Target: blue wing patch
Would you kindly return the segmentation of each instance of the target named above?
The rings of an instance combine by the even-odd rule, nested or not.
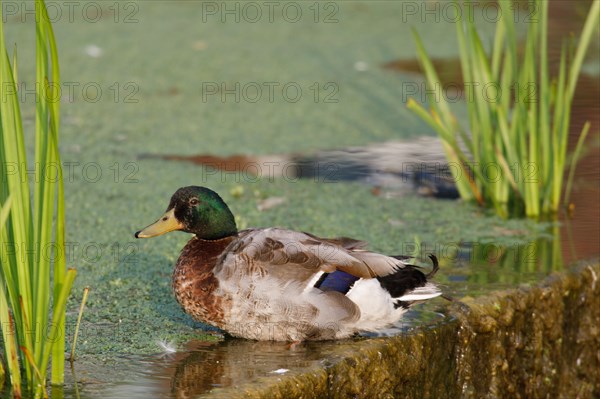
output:
[[[339,292],[343,294],[347,294],[354,284],[359,278],[348,273],[339,270],[332,273],[325,273],[314,286],[324,291],[335,291]]]

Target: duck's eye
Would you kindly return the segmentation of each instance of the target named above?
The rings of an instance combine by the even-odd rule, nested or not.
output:
[[[190,198],[189,204],[192,206],[197,206],[199,204],[199,200],[196,198],[192,198],[191,200]]]

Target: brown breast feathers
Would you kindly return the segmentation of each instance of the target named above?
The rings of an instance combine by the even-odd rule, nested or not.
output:
[[[197,320],[209,323],[218,327],[222,325],[224,313],[225,298],[214,294],[219,283],[212,272],[222,253],[235,237],[227,237],[219,240],[203,240],[196,238],[191,239],[183,249],[174,269],[172,285],[176,298],[185,311]]]

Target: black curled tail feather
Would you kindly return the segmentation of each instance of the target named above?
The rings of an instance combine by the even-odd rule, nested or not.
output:
[[[434,276],[439,269],[439,263],[437,257],[431,253],[429,256],[433,264],[433,269],[427,274],[425,274],[421,271],[419,266],[407,264],[403,267],[399,269],[393,274],[377,278],[382,287],[389,292],[392,298],[400,298],[421,287],[424,287],[428,284],[428,280]],[[395,303],[395,307],[402,307],[407,308],[416,301],[405,301],[399,300]]]
[[[438,272],[439,268],[439,264],[438,260],[436,256],[432,254],[429,254],[428,256],[431,260],[433,264],[433,268],[432,271],[427,274],[426,277],[428,280],[434,277],[437,272]]]
[[[429,279],[433,278],[438,271],[439,269],[439,264],[438,260],[436,256],[432,254],[427,255],[431,260],[433,265],[433,269],[429,273],[424,276],[428,279]],[[391,257],[401,261],[402,262],[404,262],[410,259],[414,259],[415,258],[411,256],[401,255],[393,255],[395,256],[391,256]],[[412,265],[408,265],[413,267],[420,268],[420,266]]]

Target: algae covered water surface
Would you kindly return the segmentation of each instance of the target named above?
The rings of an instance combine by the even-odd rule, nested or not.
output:
[[[552,224],[500,219],[478,208],[458,201],[443,201],[385,191],[376,193],[369,186],[355,182],[328,182],[282,175],[235,173],[140,156],[144,154],[268,155],[312,152],[416,137],[433,133],[405,107],[408,93],[424,101],[423,80],[419,75],[382,67],[393,60],[415,58],[410,28],[415,27],[430,50],[440,57],[455,57],[454,26],[449,20],[431,21],[407,9],[406,2],[284,2],[277,7],[271,19],[263,3],[252,3],[262,12],[259,18],[240,2],[156,1],[148,2],[81,2],[69,12],[67,5],[57,1],[55,25],[63,78],[61,150],[66,185],[68,264],[78,268],[75,293],[68,306],[68,333],[71,337],[83,287],[92,287],[77,348],[77,359],[65,396],[113,397],[149,394],[155,388],[125,387],[129,381],[161,376],[158,354],[173,346],[177,354],[164,353],[165,374],[147,387],[179,381],[187,374],[198,379],[195,367],[213,367],[196,392],[206,392],[221,385],[231,386],[333,361],[339,348],[358,345],[358,341],[309,345],[292,352],[278,344],[222,341],[221,333],[190,318],[180,310],[171,294],[170,278],[173,265],[189,235],[178,233],[138,242],[132,234],[164,212],[171,194],[182,185],[205,185],[220,193],[236,215],[239,227],[280,226],[326,236],[349,236],[368,241],[372,249],[388,253],[446,253],[438,279],[451,295],[464,296],[535,280],[552,268],[534,266],[522,271],[511,267],[503,249],[496,255],[478,252],[495,246],[518,251],[532,242],[553,242]],[[33,86],[33,20],[17,2],[15,10],[6,14],[8,42],[18,43],[26,132],[34,128],[32,96],[24,94]],[[420,324],[444,321],[444,300],[414,313],[396,333]],[[479,17],[483,35],[493,33],[493,24]],[[464,103],[453,103],[458,117],[464,116]],[[489,269],[490,259],[506,266]],[[201,362],[185,361],[186,356],[200,358]],[[468,267],[480,260],[475,273]],[[231,7],[232,13],[223,13],[224,7]]]

